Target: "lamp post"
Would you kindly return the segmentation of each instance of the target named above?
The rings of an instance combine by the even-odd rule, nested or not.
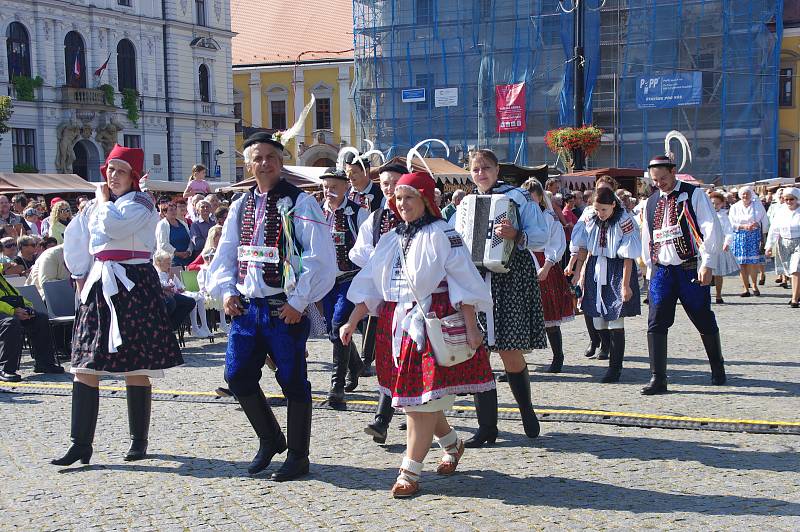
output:
[[[575,41],[573,65],[574,95],[574,119],[575,127],[580,129],[584,124],[585,92],[585,83],[584,72],[585,68],[584,45],[584,0],[574,0],[575,4],[574,14],[575,18],[574,23],[574,37]],[[578,148],[573,151],[574,170],[579,171],[585,169],[585,156],[582,149]]]

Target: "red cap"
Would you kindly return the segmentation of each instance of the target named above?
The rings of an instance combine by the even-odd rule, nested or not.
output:
[[[413,188],[420,193],[426,205],[427,210],[435,217],[441,218],[441,212],[436,204],[435,197],[435,182],[428,172],[413,172],[415,173],[405,174],[400,177],[395,188],[405,186]],[[389,202],[390,208],[399,216],[394,197]]]
[[[63,198],[57,196],[57,197],[52,198],[50,201],[50,207],[52,208],[57,202],[64,201]]]
[[[104,179],[108,181],[106,174],[106,169],[109,161],[113,160],[120,160],[128,164],[131,168],[132,186],[133,190],[140,190],[139,183],[143,170],[144,160],[144,150],[137,148],[129,148],[116,144],[109,154],[104,165],[100,166],[100,171]]]

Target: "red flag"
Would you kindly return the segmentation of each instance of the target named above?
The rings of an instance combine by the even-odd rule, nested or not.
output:
[[[103,71],[107,68],[111,55],[111,53],[109,53],[107,60],[96,70],[94,72],[94,76],[98,77],[102,75]]]

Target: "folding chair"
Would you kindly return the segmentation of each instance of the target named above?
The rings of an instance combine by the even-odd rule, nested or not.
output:
[[[56,317],[50,312],[36,287],[32,285],[26,285],[16,288],[21,296],[30,301],[36,311],[48,316],[52,340],[54,337],[54,329],[58,328],[65,336],[66,334],[64,331],[70,328],[74,319],[74,315],[70,317]],[[26,339],[28,347],[30,347],[30,341]],[[74,299],[74,293],[71,297]]]
[[[76,299],[75,290],[69,279],[63,280],[44,282],[42,286],[45,296],[45,301],[51,317],[51,324],[55,323],[59,326],[63,340],[62,345],[67,347],[71,329],[74,321],[76,308]]]

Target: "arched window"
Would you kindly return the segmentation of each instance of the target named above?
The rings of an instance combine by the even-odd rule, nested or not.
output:
[[[210,102],[209,81],[209,72],[207,66],[202,63],[199,68],[199,88],[201,101],[206,102]]]
[[[117,61],[118,83],[118,88],[120,92],[126,89],[137,90],[136,61],[136,55],[134,45],[127,39],[122,39],[117,46]]]
[[[7,39],[7,60],[9,68],[9,81],[13,81],[14,76],[31,76],[30,44],[29,35],[25,27],[20,22],[12,22],[8,27],[6,35]]]
[[[65,36],[64,45],[65,61],[66,81],[66,85],[72,87],[85,88],[87,81],[85,53],[84,41],[79,33],[75,31],[71,31]]]

